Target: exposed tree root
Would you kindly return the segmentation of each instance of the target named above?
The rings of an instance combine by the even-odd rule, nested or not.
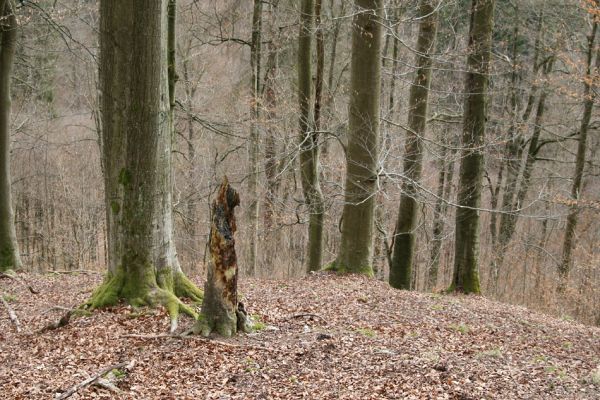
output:
[[[125,300],[134,307],[141,307],[146,306],[153,307],[164,306],[168,311],[171,322],[170,332],[177,330],[179,313],[183,313],[195,319],[199,317],[196,311],[182,302],[179,297],[186,297],[196,301],[202,301],[202,292],[182,273],[178,273],[166,280],[164,274],[158,279],[152,277],[148,279],[146,283],[134,283],[126,282],[124,270],[120,269],[113,275],[109,274],[105,280],[94,292],[91,297],[82,307],[92,310],[115,305],[121,300]]]
[[[203,299],[204,295],[203,291],[196,286],[184,273],[180,272],[176,272],[174,275],[174,286],[173,290],[175,295],[180,298],[188,298],[196,303],[201,303]]]

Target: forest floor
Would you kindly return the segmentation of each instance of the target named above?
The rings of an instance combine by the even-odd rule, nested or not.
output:
[[[40,329],[59,318],[64,311],[46,311],[53,306],[74,307],[85,301],[101,280],[101,275],[19,275],[40,293],[32,294],[16,280],[0,279],[0,290],[21,321],[22,333],[17,333],[4,306],[0,311],[0,399],[52,399],[84,380],[119,362],[130,363],[108,374],[115,386],[112,391],[95,384],[79,389],[70,399],[110,398],[119,399],[524,399],[600,399],[600,329],[550,317],[522,308],[494,302],[481,297],[451,296],[392,290],[387,284],[361,277],[318,273],[300,280],[278,281],[242,279],[240,289],[246,308],[260,323],[262,331],[229,339],[183,339],[168,336],[169,320],[164,310],[137,310],[124,306],[75,317],[64,327],[41,333]],[[184,316],[180,322],[180,330],[188,328],[193,322]],[[123,337],[132,333],[147,337]]]

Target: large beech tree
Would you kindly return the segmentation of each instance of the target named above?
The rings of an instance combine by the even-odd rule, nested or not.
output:
[[[15,229],[13,208],[12,208],[10,162],[10,126],[11,104],[11,78],[15,55],[17,22],[11,0],[0,0],[0,271],[5,271],[11,269],[17,269],[21,268],[21,263]]]
[[[479,270],[479,210],[481,203],[481,195],[483,171],[483,152],[486,118],[486,103],[488,79],[492,40],[494,0],[472,0],[469,40],[469,49],[465,87],[466,99],[465,98],[462,144],[463,148],[459,174],[458,197],[458,205],[455,222],[455,257],[452,290],[468,293],[480,293]]]
[[[96,290],[87,304],[92,308],[110,305],[123,298],[135,305],[166,305],[172,319],[172,329],[175,329],[179,310],[196,317],[195,312],[177,298],[184,296],[200,301],[202,294],[184,275],[178,262],[173,240],[171,159],[172,131],[171,127],[168,64],[174,67],[174,61],[167,62],[167,41],[168,35],[167,0],[129,1],[106,0],[100,3],[100,78],[102,125],[102,158],[106,190],[109,268],[105,282]]]
[[[380,14],[383,6],[383,0],[355,0],[356,8],[353,21],[348,140],[346,151],[346,169],[345,200],[342,218],[342,229],[340,249],[336,260],[331,264],[330,269],[342,272],[373,274],[372,264],[373,252],[374,203],[377,181],[379,121],[380,109],[382,23]]]

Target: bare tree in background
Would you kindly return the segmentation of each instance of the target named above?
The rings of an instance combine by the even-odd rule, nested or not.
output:
[[[12,0],[0,0],[0,7],[0,272],[12,269],[16,270],[21,268],[21,262],[15,228],[15,220],[13,211],[12,198],[10,164],[10,144],[11,96],[11,83],[17,35],[17,21]]]

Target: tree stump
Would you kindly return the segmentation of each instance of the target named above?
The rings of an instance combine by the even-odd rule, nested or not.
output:
[[[214,332],[227,337],[231,336],[239,330],[250,331],[250,324],[246,313],[242,304],[238,302],[237,289],[238,269],[234,235],[236,230],[236,224],[234,210],[240,203],[239,195],[228,183],[227,177],[224,177],[216,198],[212,204],[212,217],[209,241],[210,256],[207,279],[202,307],[202,312],[192,331],[207,336]]]

